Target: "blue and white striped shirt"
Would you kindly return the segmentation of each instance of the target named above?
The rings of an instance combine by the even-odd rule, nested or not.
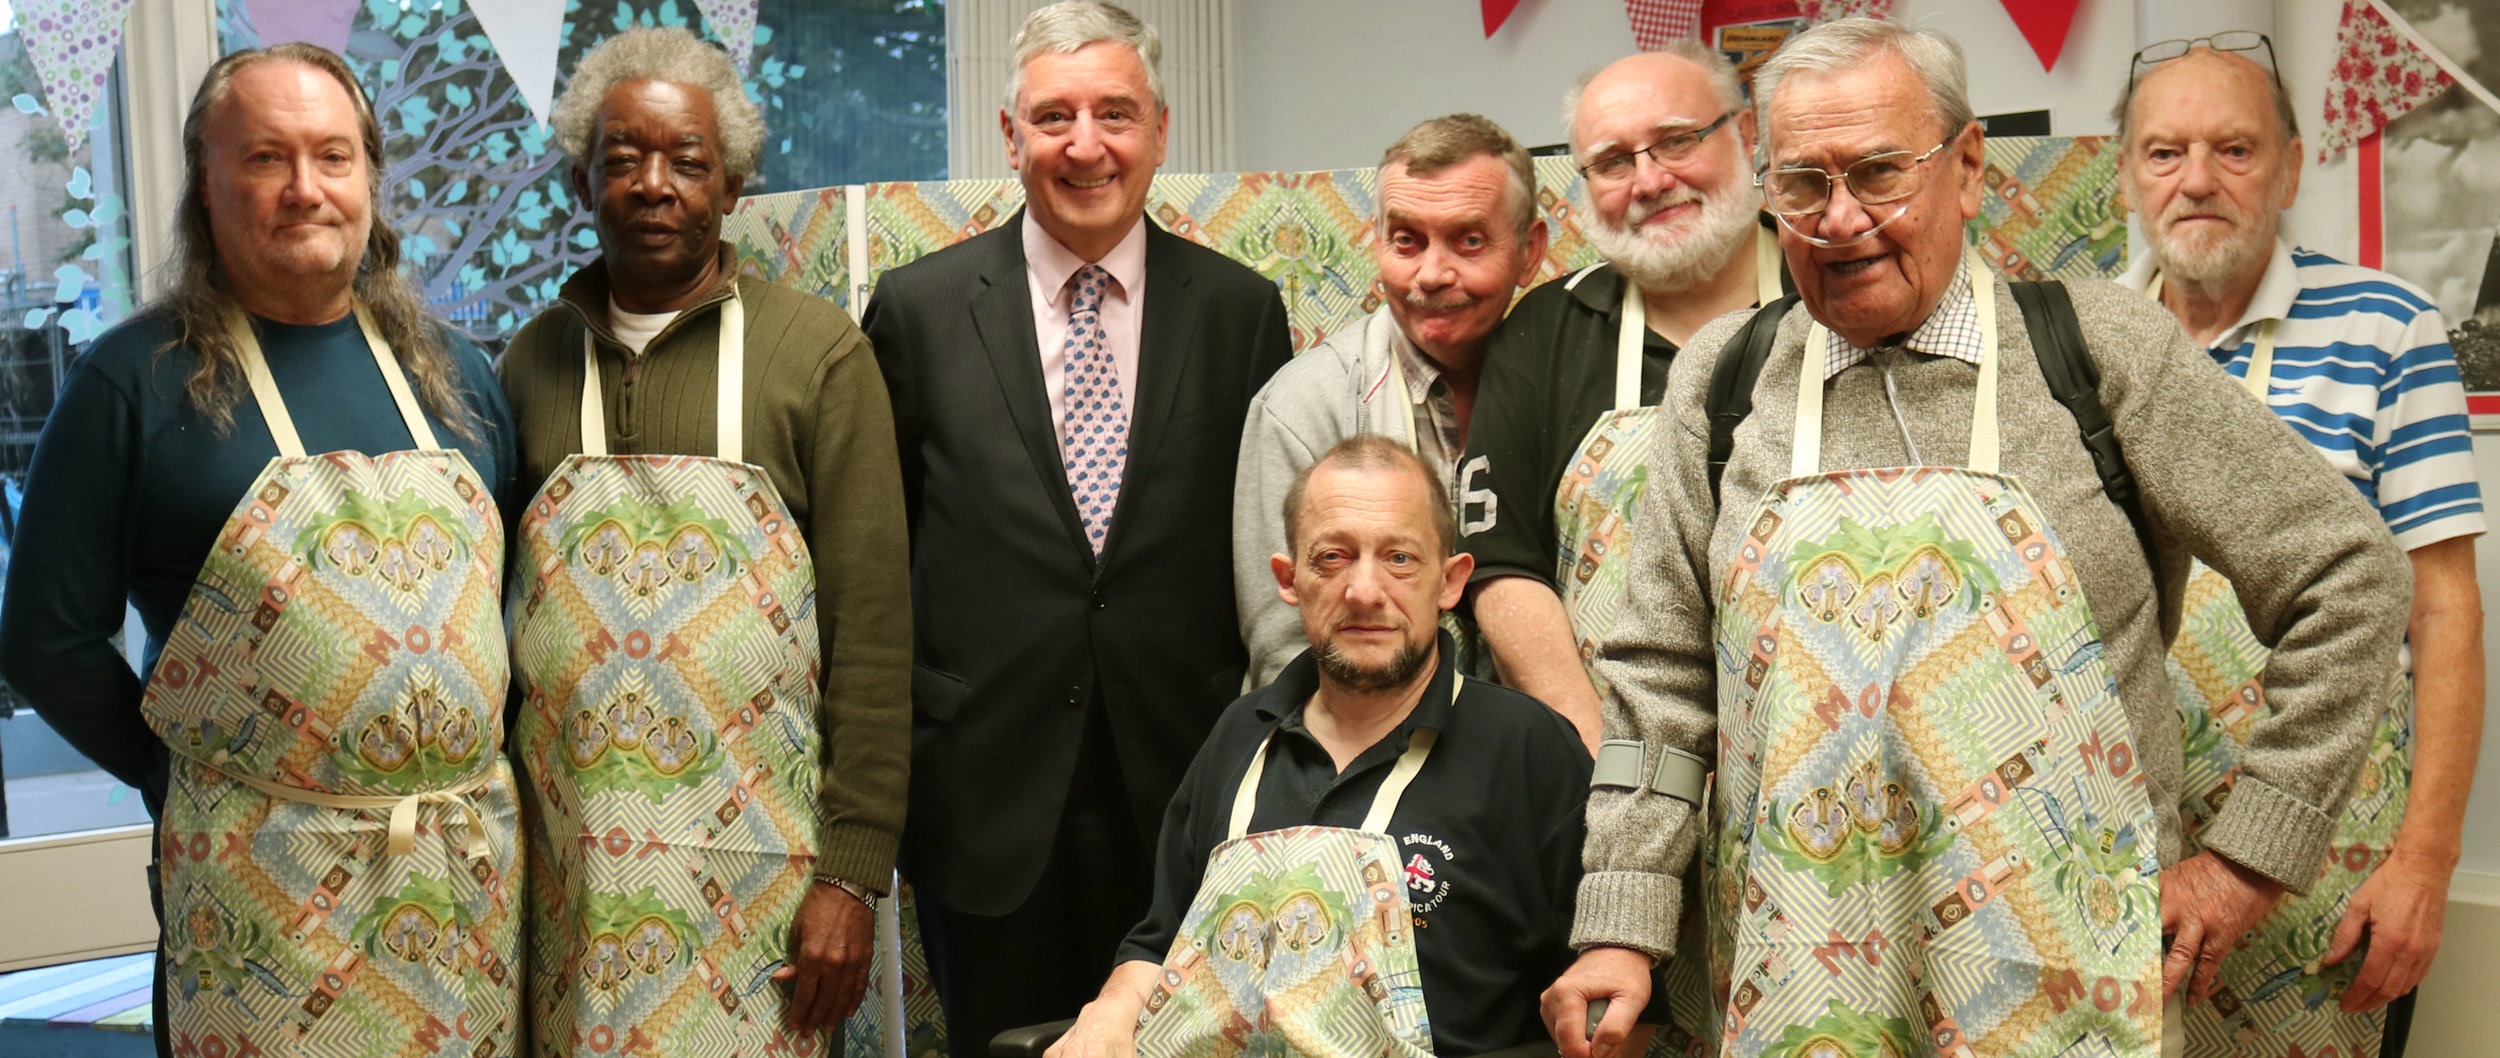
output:
[[[2487,529],[2474,464],[2463,386],[2443,318],[2429,295],[2386,272],[2346,263],[2278,240],[2270,264],[2241,320],[2219,334],[2208,350],[2233,378],[2245,378],[2254,349],[2256,323],[2275,319],[2275,351],[2266,403],[2376,505],[2400,545],[2408,551],[2446,539],[2483,533]],[[2140,291],[2150,282],[2150,255],[2141,255],[2121,282]]]

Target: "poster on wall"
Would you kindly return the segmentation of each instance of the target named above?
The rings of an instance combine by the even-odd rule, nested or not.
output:
[[[2469,395],[2469,407],[2477,430],[2500,430],[2500,113],[2468,91],[2453,89],[2388,125],[2381,135],[2382,266],[2430,292],[2445,318]],[[2500,85],[2500,0],[2387,0],[2389,7],[2451,61],[2485,86]]]
[[[1741,79],[1750,85],[1754,70],[1790,36],[1803,30],[1808,23],[1796,0],[1709,0],[1703,7],[1700,25],[1702,39],[1722,52],[1737,69]]]

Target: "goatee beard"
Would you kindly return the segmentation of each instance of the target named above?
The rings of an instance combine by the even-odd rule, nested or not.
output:
[[[1323,644],[1315,653],[1316,664],[1328,678],[1346,689],[1361,693],[1373,693],[1395,689],[1410,683],[1433,658],[1429,647],[1407,642],[1385,665],[1366,667],[1354,662],[1337,650],[1333,643]]]
[[[1739,193],[1723,190],[1715,194],[1701,196],[1701,211],[1678,231],[1668,233],[1672,241],[1662,241],[1635,231],[1630,209],[1619,227],[1594,218],[1583,232],[1602,257],[1646,293],[1683,291],[1710,279],[1743,248],[1743,241],[1756,223],[1756,213]]]

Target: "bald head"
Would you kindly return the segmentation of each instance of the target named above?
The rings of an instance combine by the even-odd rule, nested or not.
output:
[[[1742,91],[1733,69],[1721,55],[1696,41],[1677,40],[1666,49],[1627,56],[1587,76],[1565,97],[1564,118],[1575,157],[1584,163],[1597,149],[1613,141],[1619,126],[1644,126],[1643,133],[1661,126],[1705,124],[1724,112],[1744,109]],[[1644,137],[1640,142],[1616,146],[1642,147],[1649,141]]]
[[[2170,280],[2202,284],[2254,282],[2270,262],[2282,212],[2296,200],[2302,157],[2295,127],[2274,74],[2242,54],[2199,49],[2155,67],[2136,80],[2124,104],[2120,164],[2121,192],[2162,274]]]
[[[2181,57],[2154,65],[2129,84],[2113,114],[2122,142],[2131,138],[2146,116],[2148,107],[2166,113],[2179,105],[2180,95],[2191,95],[2200,100],[2222,100],[2237,110],[2270,111],[2285,143],[2300,139],[2296,114],[2287,91],[2275,73],[2242,52],[2198,47]]]

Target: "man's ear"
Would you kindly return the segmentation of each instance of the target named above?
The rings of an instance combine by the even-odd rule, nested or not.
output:
[[[1277,589],[1280,599],[1289,605],[1299,607],[1298,595],[1294,586],[1295,562],[1289,555],[1282,553],[1271,554],[1270,562],[1271,571],[1277,583]]]
[[[1532,286],[1548,252],[1550,231],[1546,222],[1540,215],[1531,225],[1515,284],[1522,289]]]
[[[1439,610],[1446,611],[1454,609],[1459,603],[1465,592],[1474,568],[1473,554],[1460,552],[1450,556],[1444,563],[1443,580],[1437,603]]]
[[[2292,207],[2297,197],[2302,169],[2304,162],[2302,140],[2294,136],[2288,146],[2287,171],[2282,194],[2278,203],[2278,209],[2288,209]]]
[[[567,167],[568,183],[581,210],[586,213],[595,213],[596,209],[591,196],[591,187],[586,165],[578,162]]]
[[[1976,218],[1980,212],[1985,191],[1984,132],[1975,119],[1966,126],[1963,138],[1953,153],[1954,164],[1959,166],[1963,180],[1959,194],[1961,213],[1966,221]]]
[[[725,216],[733,212],[742,192],[745,177],[732,175],[726,178],[724,198],[719,208],[720,215]]]
[[[1007,110],[1003,108],[998,113],[999,125],[1002,135],[1006,157],[1011,169],[1020,170],[1018,146],[1013,119]]]

